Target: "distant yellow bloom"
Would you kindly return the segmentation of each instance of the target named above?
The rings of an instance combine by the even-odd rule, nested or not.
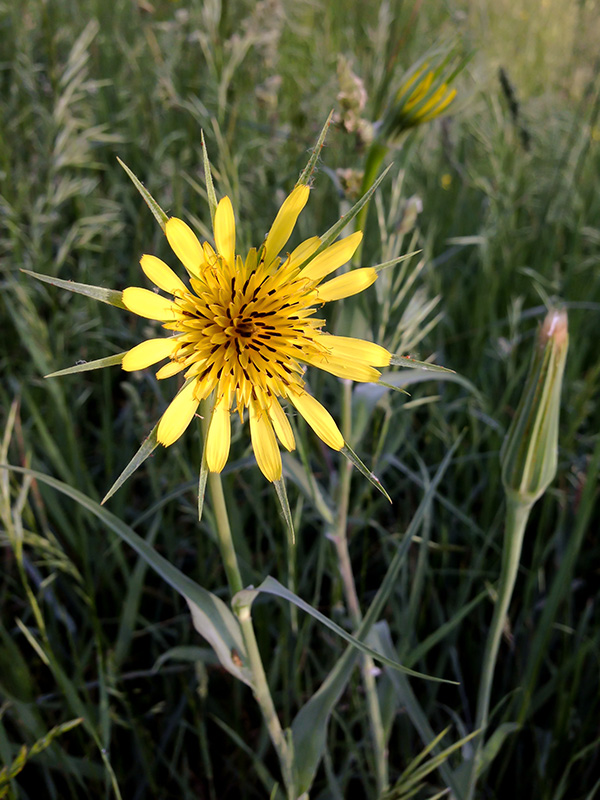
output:
[[[444,190],[448,190],[450,187],[452,183],[452,175],[448,173],[445,173],[441,175],[440,181],[441,185]]]
[[[336,451],[344,448],[344,439],[329,412],[307,390],[303,379],[304,365],[314,366],[340,377],[362,382],[377,381],[381,373],[376,368],[390,365],[391,354],[384,347],[358,339],[325,334],[324,320],[314,318],[316,306],[356,294],[374,283],[378,274],[373,267],[356,269],[323,282],[328,276],[351,259],[363,236],[359,231],[324,248],[319,237],[309,238],[288,254],[281,254],[309,197],[309,187],[300,185],[285,199],[261,248],[251,248],[244,260],[236,251],[235,217],[230,199],[225,196],[217,206],[213,224],[216,250],[207,242],[201,243],[185,222],[174,217],[166,221],[165,232],[170,246],[188,272],[187,282],[182,281],[168,265],[153,255],[143,255],[140,264],[146,276],[172,299],[140,287],[126,287],[121,298],[126,308],[144,318],[160,321],[171,336],[143,341],[126,354],[121,365],[126,371],[139,370],[168,359],[156,374],[159,380],[183,372],[186,382],[163,414],[157,430],[158,441],[166,446],[173,444],[189,426],[201,401],[215,391],[215,400],[205,446],[207,465],[210,471],[220,472],[227,462],[230,446],[230,412],[236,409],[242,420],[248,408],[251,440],[259,468],[271,482],[282,478],[281,456],[277,440],[289,451],[295,448],[295,438],[280,399],[289,401],[324,442]]]
[[[424,66],[411,72],[404,78],[391,103],[383,119],[381,137],[393,142],[401,133],[411,128],[432,120],[446,111],[456,96],[456,89],[450,87],[444,79],[440,68],[429,69],[426,63]]]

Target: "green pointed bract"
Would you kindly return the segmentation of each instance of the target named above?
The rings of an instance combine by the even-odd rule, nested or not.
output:
[[[507,494],[522,503],[533,503],[541,497],[555,476],[557,467],[558,433],[561,388],[568,347],[568,327],[566,311],[551,310],[547,315],[540,330],[526,379],[525,387],[514,417],[504,441],[501,453],[502,477]]]
[[[344,446],[340,451],[372,484],[376,488],[383,494],[390,503],[392,502],[391,498],[379,480],[365,465],[346,442]]]
[[[104,505],[107,501],[125,482],[153,452],[158,445],[157,432],[159,423],[157,423],[134,456],[111,487],[103,499],[101,504]]]
[[[211,221],[214,227],[214,220],[217,207],[218,204],[212,178],[212,173],[203,131],[201,131],[201,139],[203,158],[203,162],[208,203],[211,217]]]
[[[202,518],[203,509],[206,486],[209,471],[206,463],[205,456],[202,459],[201,467],[199,475],[197,509],[198,507],[198,521],[200,522]]]
[[[302,172],[295,186],[305,185],[309,185],[327,135],[333,114],[333,109],[329,114],[327,119],[322,129],[316,144],[312,151],[312,152],[306,167]]]
[[[390,164],[382,173],[368,190],[347,213],[342,216],[332,227],[321,236],[322,244],[313,256],[313,258],[321,252],[334,241],[346,226],[357,216],[364,206],[368,204],[372,196],[386,176],[393,164]]]
[[[422,250],[416,250],[398,257],[391,260],[374,266],[373,268],[378,275],[381,272],[385,269],[392,267],[422,252]]]
[[[118,162],[123,168],[141,195],[164,232],[166,224],[169,218],[152,196],[135,175],[121,159],[117,157]]]
[[[454,371],[450,369],[434,364],[417,360],[407,356],[402,356],[394,354],[391,358],[390,365],[411,368],[417,368],[429,371],[436,372],[454,373]]]
[[[296,539],[292,516],[284,480],[281,477],[279,480],[273,481],[283,514],[292,542],[295,544]]]
[[[126,354],[127,353],[123,352],[115,355],[102,358],[87,362],[83,362],[71,367],[59,370],[44,376],[46,378],[58,377],[76,373],[89,371],[117,365],[121,364]]]
[[[102,287],[69,281],[23,269],[22,272],[31,276],[41,281],[68,291],[84,295],[113,306],[126,310],[126,307],[122,301],[122,291],[113,290]]]

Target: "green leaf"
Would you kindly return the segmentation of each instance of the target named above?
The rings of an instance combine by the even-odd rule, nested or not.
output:
[[[194,582],[158,553],[141,537],[116,517],[90,498],[64,483],[45,474],[32,470],[0,464],[0,468],[9,469],[19,473],[29,475],[59,491],[74,500],[85,509],[96,516],[100,521],[134,549],[149,565],[158,574],[185,599],[192,613],[194,626],[213,648],[222,666],[239,680],[251,686],[251,678],[248,671],[238,663],[246,661],[246,652],[238,622],[223,601]]]
[[[126,172],[150,209],[152,213],[164,232],[166,224],[169,218],[152,196],[135,175],[121,159],[117,157],[118,162]]]
[[[100,504],[104,505],[110,498],[141,465],[152,453],[158,445],[157,435],[158,423],[156,424],[148,436],[144,441],[136,453],[108,491]]]
[[[268,796],[274,800],[283,800],[283,795],[278,783],[276,783],[265,766],[263,761],[257,754],[254,748],[250,747],[246,741],[235,731],[222,720],[211,714],[211,719],[229,736],[239,749],[247,755],[252,763],[254,769]]]
[[[431,727],[427,716],[423,710],[407,678],[398,672],[389,672],[388,675],[397,698],[398,705],[404,709],[425,746],[434,740],[435,735]],[[387,623],[383,621],[378,624],[376,632],[380,648],[391,657],[396,655]],[[446,784],[452,791],[455,798],[460,799],[463,795],[459,788],[458,782],[448,765],[441,763],[440,772]]]
[[[74,293],[82,294],[91,298],[122,309],[127,310],[122,299],[122,292],[97,286],[89,285],[61,279],[27,270],[23,269],[21,271],[41,281]]]
[[[296,787],[299,793],[308,792],[312,784],[318,766],[325,752],[328,721],[332,712],[346,686],[358,657],[358,651],[349,645],[319,688],[299,711],[292,722],[292,736],[294,744],[294,760],[296,771]]]
[[[520,728],[519,724],[512,722],[507,722],[499,725],[484,745],[477,767],[477,774],[479,778],[488,769],[500,750],[506,738]]]
[[[44,376],[46,378],[50,378],[63,376],[76,373],[89,371],[121,364],[126,352],[121,353],[87,362],[81,362],[72,367],[59,370]]]
[[[389,495],[379,480],[366,466],[354,452],[346,442],[345,445],[340,451],[370,482],[370,483],[382,493],[391,504],[392,501]]]
[[[276,596],[291,602],[299,608],[312,616],[332,631],[363,653],[393,669],[430,681],[454,684],[455,682],[426,675],[409,669],[403,666],[368,646],[362,641],[353,636],[305,601],[285,587],[272,577],[268,575],[259,587],[242,590],[235,595],[231,603],[236,608],[251,605],[254,600],[259,593],[264,593]]]
[[[10,765],[4,766],[0,773],[0,797],[7,796],[4,790],[8,787],[9,783],[20,773],[27,762],[30,758],[42,752],[51,745],[54,739],[63,734],[71,730],[83,722],[83,718],[77,718],[58,725],[54,727],[41,738],[36,741],[29,749],[24,744],[20,749],[16,757]]]
[[[329,114],[327,119],[322,129],[316,144],[312,151],[312,152],[306,167],[302,172],[295,186],[308,185],[310,182],[324,143],[331,121],[333,114],[333,109]]]
[[[435,369],[416,368],[401,372],[383,373],[378,383],[382,384],[386,383],[398,390],[406,386],[409,386],[427,381],[435,381],[450,382],[458,384],[474,395],[476,399],[482,401],[482,394],[473,383],[461,375],[451,370],[446,370],[435,365],[428,365]],[[435,375],[430,374],[435,371]]]
[[[218,665],[218,659],[212,649],[198,646],[186,645],[179,645],[171,648],[160,655],[155,662],[152,668],[152,672],[158,672],[167,661],[172,660],[180,662],[189,662],[193,663],[200,662],[211,665]]]
[[[427,637],[410,652],[407,657],[411,663],[415,663],[424,657],[430,649],[447,637],[458,625],[464,617],[468,616],[475,607],[485,599],[489,597],[488,589],[484,589],[475,597],[463,606],[448,620]]]
[[[450,728],[446,729],[432,739],[408,766],[391,789],[383,795],[382,800],[406,800],[424,788],[423,780],[432,772],[444,765],[451,754],[460,748],[477,735],[479,731],[472,732],[459,740],[428,760],[422,763],[431,751],[435,749],[441,740],[447,733]]]

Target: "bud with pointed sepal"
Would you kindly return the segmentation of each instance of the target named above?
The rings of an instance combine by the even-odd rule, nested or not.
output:
[[[558,432],[561,388],[568,346],[568,332],[567,313],[562,310],[549,310],[540,330],[527,376],[524,390],[501,451],[502,479],[509,499],[533,505],[542,495],[555,477],[557,466]]]

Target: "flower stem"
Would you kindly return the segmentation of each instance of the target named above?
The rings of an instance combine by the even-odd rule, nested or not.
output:
[[[255,635],[249,606],[242,606],[237,612],[252,678],[253,693],[261,711],[272,742],[278,756],[287,792],[288,800],[296,800],[293,759],[272,699]],[[216,523],[218,542],[231,594],[235,595],[244,588],[232,537],[220,473],[209,473],[208,480]]]
[[[335,534],[332,538],[336,548],[339,572],[341,577],[347,606],[353,627],[357,629],[362,621],[362,617],[348,548],[347,525],[352,467],[351,462],[345,462],[341,473],[337,521]],[[377,791],[379,797],[387,788],[389,784],[386,745],[380,706],[376,688],[374,663],[371,656],[361,656],[361,673],[366,696],[369,721],[375,756]],[[345,441],[349,441],[351,435],[352,383],[348,380],[344,381],[342,415],[342,431]]]
[[[476,729],[480,730],[470,772],[466,800],[472,800],[476,786],[486,730],[488,723],[491,691],[500,642],[519,567],[524,533],[532,506],[532,502],[525,502],[516,495],[507,494],[507,502],[504,541],[501,572],[494,612],[486,643],[481,673],[477,704]]]

